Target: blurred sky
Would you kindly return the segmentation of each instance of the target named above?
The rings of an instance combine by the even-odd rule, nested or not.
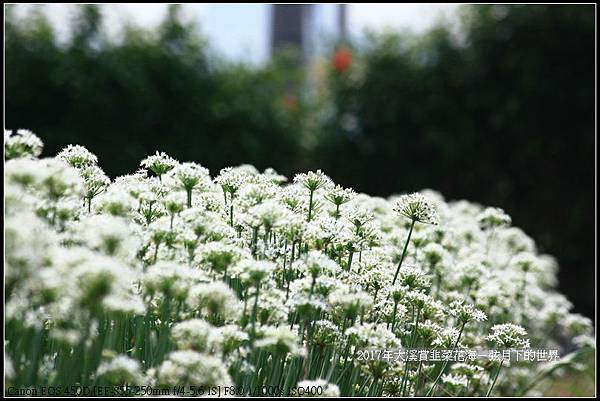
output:
[[[185,4],[183,13],[188,20],[198,22],[202,32],[210,38],[210,42],[216,51],[228,57],[258,63],[267,59],[269,55],[269,36],[270,4],[240,4],[236,5],[212,4]],[[458,5],[452,4],[354,4],[348,6],[348,27],[350,36],[359,37],[367,29],[381,30],[390,27],[396,29],[409,29],[415,32],[423,32],[441,18],[451,20]],[[112,4],[102,6],[107,31],[117,38],[123,22],[129,19],[140,26],[151,27],[159,23],[164,16],[167,5],[161,4]],[[63,4],[52,4],[43,6],[61,38],[68,38],[68,22],[76,6]],[[315,39],[327,37],[334,29],[336,5],[326,4],[315,8]],[[31,5],[18,5],[16,13],[20,15],[27,12]]]

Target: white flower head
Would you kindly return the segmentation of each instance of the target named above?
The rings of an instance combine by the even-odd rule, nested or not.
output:
[[[149,295],[162,294],[167,298],[172,297],[182,300],[186,299],[189,290],[193,283],[202,280],[202,273],[196,270],[192,270],[186,266],[177,263],[162,261],[158,261],[157,263],[149,267],[142,279],[142,284],[145,290]]]
[[[494,207],[488,207],[480,213],[477,217],[478,221],[482,228],[487,229],[499,227],[505,227],[510,225],[512,221],[510,216],[505,213],[503,209]]]
[[[136,208],[138,203],[125,186],[123,185],[113,183],[113,184],[107,187],[106,190],[99,194],[94,200],[92,207],[94,211],[111,215],[124,217],[129,216],[132,211]]]
[[[429,279],[425,273],[419,268],[409,265],[405,265],[400,268],[398,278],[398,285],[403,285],[411,289],[416,290],[428,288],[431,284]]]
[[[178,164],[177,161],[163,152],[156,151],[156,154],[149,156],[140,162],[140,166],[144,167],[150,170],[160,177],[174,168]]]
[[[269,326],[262,326],[259,330],[258,339],[255,343],[255,347],[267,350],[279,355],[291,354],[294,355],[302,355],[303,351],[299,344],[299,339],[296,333],[290,329],[287,325],[277,327]]]
[[[331,187],[327,192],[324,197],[334,205],[336,206],[340,206],[352,200],[356,194],[352,188],[345,188],[338,185],[334,186],[336,187]]]
[[[343,287],[332,292],[329,296],[329,302],[331,305],[334,312],[340,314],[340,315],[350,319],[355,319],[362,313],[372,307],[373,303],[373,298],[365,292],[361,291],[351,291],[348,287]]]
[[[219,353],[221,344],[221,336],[219,331],[209,323],[201,319],[191,319],[175,324],[171,330],[171,336],[178,349],[183,350],[193,350],[199,352],[211,354]]]
[[[365,323],[363,324],[358,324],[347,329],[345,334],[354,338],[359,346],[378,348],[399,348],[402,346],[401,341],[392,331],[388,329],[386,323]]]
[[[265,169],[263,173],[263,176],[267,178],[267,180],[277,184],[282,184],[288,181],[287,177],[278,173],[275,169],[269,167],[269,168]]]
[[[222,241],[211,241],[201,246],[198,251],[198,259],[201,266],[215,272],[223,273],[227,272],[235,275],[235,272],[228,270],[242,259],[248,256],[248,251],[237,246],[228,244]]]
[[[186,202],[186,198],[183,192],[169,192],[162,200],[162,204],[169,215],[173,216],[178,214],[185,209]]]
[[[79,145],[69,145],[56,155],[56,158],[63,160],[73,167],[77,168],[81,168],[86,167],[92,165],[96,165],[98,161],[97,157],[83,146]]]
[[[311,192],[313,192],[319,189],[328,187],[333,185],[331,179],[320,170],[318,170],[315,172],[311,171],[307,173],[297,174],[294,178],[294,183],[300,184]]]
[[[468,383],[468,379],[467,377],[463,375],[454,374],[450,373],[452,374],[443,374],[441,378],[442,383],[443,383],[452,387],[456,388],[463,387],[467,387]]]
[[[142,384],[143,378],[140,363],[136,360],[124,355],[118,355],[111,358],[107,361],[103,361],[98,367],[96,374],[97,376],[102,378],[115,385],[123,383],[138,384]]]
[[[535,255],[529,252],[520,252],[512,258],[511,263],[520,270],[525,273],[530,272],[539,272],[541,269],[541,262],[539,258]]]
[[[41,154],[43,147],[43,143],[39,137],[35,135],[32,131],[24,129],[18,129],[16,133],[13,134],[11,130],[5,130],[5,134],[4,138],[5,144],[5,156],[7,160],[22,157],[37,157]]]
[[[593,325],[592,320],[588,318],[579,314],[568,314],[564,321],[562,325],[568,329],[570,333],[577,335],[587,334],[591,334],[593,331]]]
[[[217,316],[224,320],[236,320],[240,313],[240,304],[234,292],[230,289],[228,285],[222,282],[213,282],[211,283],[199,283],[191,287],[188,294],[187,303],[192,309],[201,313],[207,316]]]
[[[127,254],[135,243],[132,231],[126,220],[118,217],[107,215],[94,215],[82,219],[78,227],[78,232],[83,240],[90,248],[101,251],[106,254],[111,255],[115,255],[119,253]]]
[[[309,274],[311,276],[315,278],[323,274],[333,276],[341,270],[340,266],[326,255],[319,251],[310,251],[302,262],[303,262],[303,267]]]
[[[174,180],[174,184],[178,187],[185,189],[186,191],[190,191],[194,189],[202,189],[204,190],[209,188],[211,181],[209,173],[209,170],[196,163],[190,162],[186,162],[175,166],[173,169],[168,172],[168,176]]]
[[[84,181],[85,189],[85,195],[86,199],[91,200],[104,190],[110,184],[110,180],[101,168],[95,165],[87,165],[79,169],[80,174]]]
[[[5,351],[4,358],[4,363],[5,369],[4,367],[5,373],[5,380],[8,381],[12,380],[15,376],[15,371],[13,363],[11,359],[7,354]]]
[[[414,193],[407,195],[402,195],[394,207],[394,211],[414,221],[429,224],[438,224],[437,210],[432,201],[431,201],[423,195],[419,193]]]
[[[322,319],[314,321],[314,325],[312,337],[316,344],[323,345],[334,343],[340,339],[342,334],[339,326],[329,320]]]
[[[38,196],[42,198],[46,198],[52,201],[67,197],[80,197],[85,193],[83,180],[77,170],[62,160],[54,158],[46,158],[38,160],[18,159],[8,161],[5,166],[5,173],[8,179],[23,185],[24,184],[35,190],[39,191]]]
[[[221,170],[218,176],[214,179],[215,183],[219,185],[222,189],[224,193],[228,193],[232,196],[235,196],[239,189],[245,184],[249,177],[249,173],[244,170],[236,169],[228,167]]]
[[[244,331],[236,324],[231,324],[223,326],[217,328],[221,340],[220,340],[223,353],[228,354],[240,348],[249,341],[249,335]]]
[[[171,352],[166,360],[162,362],[157,371],[158,384],[169,385],[204,386],[229,386],[233,383],[221,358],[189,350]]]
[[[473,321],[479,322],[487,320],[486,314],[482,311],[474,307],[473,305],[465,303],[463,300],[457,300],[452,302],[451,302],[448,308],[449,315],[455,316],[460,322],[464,324],[468,322]]]
[[[269,199],[250,208],[247,213],[243,216],[243,220],[252,228],[263,227],[268,232],[281,226],[286,223],[287,217],[290,213],[288,209],[275,200]]]
[[[488,341],[492,342],[501,347],[510,348],[529,348],[530,344],[529,339],[527,339],[527,331],[521,326],[510,323],[498,324],[491,327],[491,332],[487,337]]]
[[[249,259],[244,259],[234,267],[235,273],[243,282],[255,286],[259,285],[263,281],[267,279],[276,269],[276,264],[272,262]]]
[[[430,304],[435,301],[432,296],[423,292],[419,290],[410,290],[404,295],[403,301],[409,305],[412,305],[420,309],[424,308],[426,305]]]

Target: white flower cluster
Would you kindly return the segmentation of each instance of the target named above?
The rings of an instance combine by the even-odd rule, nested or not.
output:
[[[431,224],[437,224],[438,222],[437,211],[433,203],[420,193],[412,193],[412,194],[400,196],[400,198],[394,207],[394,210],[406,217],[414,221]]]
[[[509,226],[512,221],[511,217],[507,214],[500,208],[488,207],[481,212],[478,216],[478,220],[480,225],[484,228],[493,228],[498,227]]]
[[[33,133],[32,131],[24,129],[18,129],[15,134],[10,130],[5,130],[4,134],[5,150],[5,159],[11,159],[28,156],[32,157],[36,157],[40,155],[43,148],[43,144],[40,138]]]
[[[556,291],[556,263],[549,256],[537,254],[533,240],[510,224],[510,217],[497,209],[486,209],[465,201],[445,202],[440,194],[428,191],[386,199],[371,197],[337,185],[321,171],[298,174],[290,184],[272,169],[261,173],[251,166],[228,167],[213,178],[199,163],[181,163],[161,152],[141,162],[146,169],[110,181],[98,165],[98,158],[82,146],[68,146],[54,158],[37,159],[41,145],[26,131],[15,136],[5,134],[5,152],[11,156],[5,165],[5,213],[6,235],[5,289],[7,382],[20,385],[117,384],[151,384],[157,388],[174,386],[229,385],[319,388],[322,395],[400,396],[405,395],[511,395],[531,388],[521,379],[523,369],[533,378],[546,367],[542,364],[506,365],[496,381],[490,379],[498,369],[485,361],[451,364],[362,362],[355,357],[360,348],[426,348],[507,347],[558,348],[570,353],[574,365],[594,345],[591,321],[570,312],[571,304]]]
[[[527,337],[527,332],[523,327],[510,323],[505,324],[499,324],[492,326],[491,331],[487,338],[490,341],[501,347],[512,348],[530,348],[530,341]]]
[[[162,175],[173,169],[177,164],[176,160],[167,155],[166,153],[157,151],[155,155],[148,156],[147,158],[141,161],[140,166],[144,167],[150,170],[156,174],[161,179]],[[185,172],[183,175],[185,176]]]

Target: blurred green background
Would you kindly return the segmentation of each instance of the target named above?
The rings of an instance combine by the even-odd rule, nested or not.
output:
[[[541,250],[557,257],[560,264],[560,288],[575,304],[576,310],[594,318],[595,248],[595,6],[507,6],[501,9],[491,5],[461,6],[459,38],[442,22],[423,34],[378,31],[356,42],[332,43],[326,57],[318,63],[300,67],[292,51],[284,51],[263,66],[228,60],[213,53],[196,25],[184,22],[179,7],[172,6],[157,30],[128,25],[120,41],[110,40],[102,28],[102,14],[98,6],[78,6],[68,43],[59,43],[54,29],[42,12],[35,8],[23,18],[15,18],[10,6],[5,10],[6,128],[30,128],[46,142],[45,155],[53,155],[68,143],[82,144],[98,155],[100,163],[110,176],[133,172],[142,158],[158,149],[180,160],[197,160],[215,175],[221,167],[249,162],[261,169],[271,167],[287,175],[320,167],[338,183],[376,196],[428,188],[440,190],[447,199],[465,199],[504,208],[518,225],[535,239]]]

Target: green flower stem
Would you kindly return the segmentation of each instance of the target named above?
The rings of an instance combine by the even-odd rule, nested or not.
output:
[[[375,378],[374,377],[373,382],[369,388],[367,396],[369,397],[377,395],[376,394],[375,389],[376,389],[378,384],[379,378]]]
[[[415,391],[414,395],[417,396],[418,396],[418,392],[420,389],[422,381],[420,379],[422,367],[422,360],[420,360],[418,365],[416,377]]]
[[[39,366],[40,362],[40,358],[42,354],[42,343],[43,330],[35,328],[34,330],[33,341],[34,345],[31,351],[31,355],[29,359],[31,363],[27,377],[27,384],[35,385],[37,383]]]
[[[155,246],[155,251],[153,257],[153,263],[151,264],[155,264],[157,262],[158,252],[159,247],[160,243],[156,243]]]
[[[146,222],[148,226],[151,222],[152,218],[152,210],[153,202],[150,202],[148,211],[146,215]]]
[[[187,207],[190,208],[192,207],[192,189],[186,189],[187,197]]]
[[[257,251],[258,233],[258,227],[254,227],[256,228],[253,228],[252,239],[252,256],[256,258]]]
[[[275,386],[278,381],[278,374],[280,371],[280,366],[281,358],[277,356],[273,355],[272,366],[269,379],[267,383],[268,383],[269,386]]]
[[[283,256],[284,256],[283,261],[283,268],[282,279],[280,284],[280,288],[284,288],[283,287],[286,280],[287,271],[286,273],[287,257],[288,245],[288,241],[286,238],[285,242]]]
[[[253,340],[256,335],[255,325],[256,321],[257,311],[258,302],[259,294],[259,290],[260,286],[258,285],[257,284],[256,290],[254,303],[253,307],[251,324],[252,328],[252,332]]]
[[[312,217],[313,201],[313,195],[314,191],[312,190],[310,190],[309,202],[308,217],[308,221],[311,221]]]
[[[410,347],[413,348],[416,344],[418,324],[420,318],[421,308],[418,308],[414,322],[412,333],[411,332]],[[401,389],[401,393],[403,396],[407,389],[406,387],[408,383],[408,368],[409,362],[408,357],[405,363],[405,370],[402,382]]]
[[[370,379],[371,378],[366,378],[361,386],[358,391],[358,395],[361,396],[363,391]]]
[[[493,380],[486,394],[486,398],[490,396],[492,392],[498,377],[504,361],[502,360],[501,359],[500,363]]]
[[[158,335],[158,342],[155,362],[157,361],[161,361],[169,350],[170,342],[170,332],[169,323],[171,315],[172,307],[171,303],[171,299],[167,297],[164,299],[162,304],[160,308],[160,312],[161,324],[159,328]]]
[[[412,220],[407,239],[405,243],[404,248],[398,265],[392,284],[393,286],[395,283],[404,259],[406,255],[406,253],[411,236],[416,220]]]

